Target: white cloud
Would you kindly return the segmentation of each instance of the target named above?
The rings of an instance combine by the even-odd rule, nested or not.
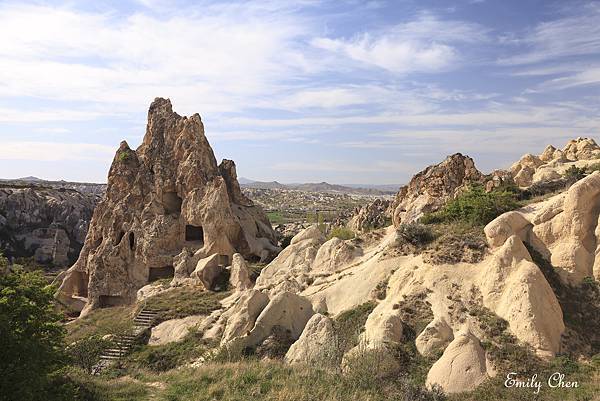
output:
[[[480,25],[458,21],[445,21],[428,14],[423,14],[416,20],[394,26],[376,33],[364,33],[348,39],[316,38],[311,43],[316,47],[337,53],[366,65],[373,65],[395,73],[426,72],[439,71],[453,67],[460,57],[459,52],[454,44],[461,43],[468,43],[473,44],[486,39],[486,32]]]
[[[96,144],[73,143],[40,142],[22,141],[24,142],[9,141],[5,142],[0,142],[0,160],[20,160],[43,161],[73,161],[96,160],[108,162],[113,158],[116,148],[108,146]]]

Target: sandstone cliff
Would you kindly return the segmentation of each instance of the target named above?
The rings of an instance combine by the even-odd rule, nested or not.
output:
[[[218,165],[206,137],[200,116],[183,117],[172,111],[170,100],[157,98],[150,106],[145,137],[138,149],[133,150],[123,141],[116,153],[109,173],[106,195],[94,212],[89,231],[79,258],[66,274],[58,293],[59,299],[74,310],[86,312],[94,308],[124,304],[133,301],[139,288],[156,279],[173,276],[175,271],[174,261],[179,254],[190,255],[195,261],[214,254],[221,255],[220,262],[227,265],[235,252],[251,260],[269,260],[278,252],[276,237],[264,212],[241,193],[236,175],[235,164],[227,159]]]

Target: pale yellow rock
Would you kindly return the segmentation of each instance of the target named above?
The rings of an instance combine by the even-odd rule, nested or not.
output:
[[[345,241],[335,237],[326,242],[319,248],[313,263],[311,271],[315,274],[327,273],[331,273],[349,264],[358,257],[362,256],[362,249],[354,245],[349,241]]]
[[[435,385],[440,386],[445,393],[458,393],[472,390],[488,378],[487,372],[485,352],[481,346],[479,340],[469,332],[458,334],[445,350],[441,358],[434,363],[427,375],[426,384],[430,388]]]
[[[484,305],[508,322],[511,331],[518,339],[531,345],[541,357],[549,357],[555,355],[560,349],[560,341],[564,328],[562,311],[554,293],[537,265],[533,263],[527,250],[520,239],[515,234],[507,240],[504,245],[496,250],[490,259],[486,260],[477,279],[479,287],[483,296]]]
[[[452,329],[443,318],[434,318],[417,337],[415,341],[416,347],[419,353],[425,356],[433,355],[436,351],[443,350],[454,338]]]
[[[250,276],[247,264],[242,255],[237,253],[232,256],[232,263],[230,271],[230,277],[229,281],[232,288],[239,290],[243,290],[252,288],[253,284],[249,276]]]
[[[522,240],[526,240],[530,229],[533,225],[518,211],[510,211],[499,216],[485,226],[484,231],[488,242],[491,247],[498,247],[503,245],[510,236],[514,235],[518,235]]]
[[[253,328],[243,340],[247,346],[255,346],[260,344],[271,334],[273,327],[278,326],[287,331],[292,339],[298,339],[310,317],[314,314],[311,304],[309,300],[299,295],[287,292],[282,292],[273,297],[259,315]]]
[[[339,351],[338,339],[334,329],[333,322],[330,318],[321,314],[317,313],[310,318],[298,340],[294,342],[286,354],[284,360],[290,364],[310,364],[325,368],[328,367],[333,367],[338,363]]]
[[[224,327],[223,334],[221,340],[221,344],[225,344],[237,338],[243,337],[249,334],[251,330],[254,326],[257,318],[269,302],[268,296],[263,292],[255,290],[248,290],[243,292],[239,298],[230,309],[223,313],[220,319]]]
[[[224,267],[220,263],[220,255],[214,254],[210,256],[199,260],[195,269],[190,276],[195,279],[199,280],[203,284],[206,289],[213,290],[217,284],[218,279],[224,272]]]
[[[173,319],[162,322],[151,329],[151,334],[148,343],[150,345],[160,345],[183,340],[187,334],[201,322],[207,316],[196,315],[178,319]]]
[[[369,315],[365,324],[365,329],[360,338],[361,345],[366,349],[372,349],[383,348],[400,344],[402,340],[403,328],[403,324],[401,318],[401,313],[399,309],[394,307],[391,303],[382,302],[376,306],[374,310]]]

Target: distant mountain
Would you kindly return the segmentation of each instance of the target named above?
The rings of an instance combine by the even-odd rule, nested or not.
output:
[[[33,182],[43,182],[44,180],[34,176],[26,176],[28,177],[24,177],[16,179],[16,181]]]
[[[374,195],[388,195],[395,194],[399,186],[394,186],[391,188],[378,188],[374,186],[368,187],[332,184],[326,182],[314,183],[303,183],[283,184],[276,181],[267,182],[255,181],[244,178],[240,178],[239,181],[241,186],[246,188],[265,189],[281,189],[296,190],[308,192],[344,193],[349,194]]]

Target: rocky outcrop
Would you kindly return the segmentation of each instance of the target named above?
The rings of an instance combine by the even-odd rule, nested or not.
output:
[[[446,202],[454,197],[469,184],[482,181],[485,176],[476,168],[472,158],[457,153],[448,157],[440,163],[429,167],[413,176],[408,185],[401,188],[390,207],[389,212],[392,216],[394,225],[398,226],[403,223],[413,222],[420,218],[424,213],[436,211],[444,206]]]
[[[253,287],[253,283],[250,279],[250,273],[246,262],[241,254],[236,253],[233,256],[232,264],[230,270],[230,275],[229,282],[231,287],[237,290],[244,290],[249,289]]]
[[[321,314],[317,313],[310,318],[297,341],[293,343],[284,358],[285,362],[292,364],[315,364],[321,367],[333,367],[338,364],[339,352],[338,348],[339,342],[335,332],[332,319]]]
[[[441,387],[444,392],[449,393],[457,393],[472,390],[488,378],[485,352],[477,338],[470,333],[459,333],[446,349],[440,359],[434,363],[427,376],[426,385],[430,387],[437,385]]]
[[[162,322],[151,329],[150,338],[148,342],[149,345],[160,345],[183,340],[191,330],[197,326],[206,316],[197,315],[199,316],[189,316],[179,319],[173,319]]]
[[[419,353],[425,356],[429,356],[440,350],[443,350],[454,338],[452,329],[444,319],[438,317],[431,321],[418,336],[415,341],[416,347]]]
[[[98,200],[98,196],[91,194],[83,194],[72,189],[56,188],[46,188],[39,186],[26,187],[8,184],[0,187],[0,247],[8,258],[19,257],[33,257],[37,263],[62,267],[67,266],[75,261],[83,245],[94,208]]]
[[[513,176],[514,182],[519,186],[525,188],[530,186],[535,183],[545,182],[560,179],[569,167],[574,166],[582,168],[592,164],[597,163],[600,156],[600,148],[594,140],[590,138],[579,138],[567,142],[563,149],[556,149],[553,145],[548,145],[540,155],[526,154],[518,161],[511,166],[510,171]]]
[[[378,198],[364,206],[355,209],[347,224],[348,227],[355,232],[364,232],[375,229],[385,227],[391,224],[391,217],[388,210],[390,206],[391,201]]]
[[[503,214],[487,225],[485,231],[489,243],[493,246],[502,246],[510,236],[515,235],[531,245],[555,267],[562,278],[566,282],[574,284],[581,282],[585,277],[600,277],[600,261],[596,256],[600,248],[598,239],[600,234],[598,222],[600,211],[597,206],[600,199],[600,172],[595,172],[571,186],[568,191],[556,196],[544,203],[542,207],[526,216],[523,211],[516,211]]]
[[[241,193],[237,180],[234,162],[225,160],[219,166],[206,137],[200,116],[183,117],[172,111],[170,100],[158,98],[150,105],[146,135],[138,150],[131,150],[126,142],[121,143],[110,168],[106,195],[95,210],[84,246],[78,260],[69,270],[58,292],[59,300],[77,310],[83,301],[86,306],[84,312],[94,308],[128,303],[135,299],[136,290],[157,278],[173,277],[176,263],[181,275],[189,271],[184,256],[173,259],[186,248],[196,261],[217,253],[230,260],[234,253],[239,253],[248,258],[267,261],[277,253],[276,237],[264,212]]]

